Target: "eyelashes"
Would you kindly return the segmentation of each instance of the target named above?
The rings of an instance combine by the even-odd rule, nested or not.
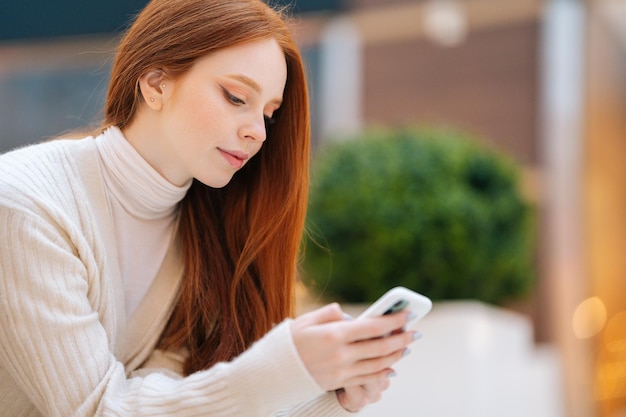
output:
[[[226,88],[222,87],[221,86],[224,96],[225,94],[226,99],[233,104],[239,106],[247,104],[244,100],[236,96],[229,92]]]
[[[228,101],[232,104],[236,106],[242,106],[246,104],[246,101],[238,97],[231,93],[225,88],[222,85],[221,88],[224,95]],[[276,122],[275,118],[270,116],[264,115],[264,121],[266,129],[267,129]]]

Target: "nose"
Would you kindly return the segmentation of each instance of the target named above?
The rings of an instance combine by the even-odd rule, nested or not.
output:
[[[240,136],[246,138],[259,142],[265,142],[267,135],[265,121],[264,116],[262,115],[259,117],[252,118],[248,121],[241,127]]]

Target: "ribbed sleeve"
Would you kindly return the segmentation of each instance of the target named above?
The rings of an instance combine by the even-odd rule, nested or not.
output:
[[[329,392],[308,401],[302,402],[291,408],[282,410],[275,417],[317,417],[321,416],[328,417],[354,417],[360,414],[349,412],[340,406],[334,392]]]

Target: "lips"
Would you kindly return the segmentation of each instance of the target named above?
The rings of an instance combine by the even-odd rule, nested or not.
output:
[[[247,153],[239,151],[233,150],[226,150],[217,148],[225,159],[232,167],[237,169],[242,167],[244,163],[250,157]]]

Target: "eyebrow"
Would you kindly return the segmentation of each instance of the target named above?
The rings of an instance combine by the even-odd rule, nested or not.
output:
[[[233,79],[247,85],[260,95],[262,93],[262,89],[259,84],[249,77],[242,74],[229,74],[225,76],[232,79]],[[275,99],[271,101],[279,105],[282,103],[282,99]]]

